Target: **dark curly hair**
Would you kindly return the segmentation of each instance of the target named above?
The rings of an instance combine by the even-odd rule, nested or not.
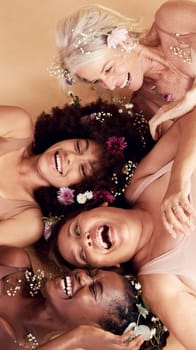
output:
[[[130,116],[127,111],[122,111],[114,104],[109,103],[100,99],[83,107],[78,104],[66,105],[62,108],[54,107],[50,114],[43,112],[39,117],[35,126],[34,141],[32,151],[35,154],[41,154],[51,146],[59,141],[76,138],[93,140],[99,145],[102,152],[99,162],[100,168],[94,175],[83,182],[72,187],[78,193],[86,190],[111,189],[115,192],[121,191],[125,184],[126,175],[121,171],[128,160],[136,164],[141,160],[152,147],[155,144],[150,135],[148,124],[144,117],[136,113]],[[36,190],[34,194],[36,199],[40,206],[42,211],[45,216],[54,215],[61,215],[64,210],[57,200],[57,189],[53,187],[43,187]],[[127,145],[122,153],[118,152],[114,153],[109,152],[107,144],[108,137],[123,137]],[[111,180],[114,172],[118,178],[118,184]]]

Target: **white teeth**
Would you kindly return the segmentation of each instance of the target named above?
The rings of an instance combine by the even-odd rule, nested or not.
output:
[[[102,227],[99,228],[97,232],[98,234],[97,233],[97,238],[99,242],[103,247],[105,249],[107,249],[107,243],[103,241],[102,237],[102,233],[104,229],[103,225]]]
[[[61,160],[58,154],[55,154],[56,164],[57,169],[60,174],[62,174],[62,167]]]
[[[66,276],[64,282],[64,288],[66,292],[66,293],[68,296],[72,296],[72,285],[70,276]]]
[[[125,87],[126,87],[127,83],[128,85],[129,78],[129,74],[127,74],[127,76],[125,80],[121,86],[120,87],[121,89]]]

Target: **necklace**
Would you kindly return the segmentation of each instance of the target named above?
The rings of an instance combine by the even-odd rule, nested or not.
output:
[[[180,39],[180,37],[184,36],[179,33],[175,33],[175,35],[178,45],[168,47],[173,55],[177,56],[181,59],[182,59],[185,64],[190,64],[192,63],[191,46]]]
[[[45,273],[42,269],[38,269],[35,274],[30,270],[26,270],[23,274],[23,276],[19,278],[13,279],[13,276],[10,276],[10,278],[6,278],[5,282],[6,294],[10,297],[14,297],[22,288],[27,286],[28,288],[29,295],[32,297],[36,295],[39,291],[41,288],[43,279],[45,278]],[[39,345],[37,338],[30,332],[25,335],[23,343],[19,342],[15,339],[14,342],[15,343],[21,347],[25,348],[26,349],[32,350],[36,349]]]

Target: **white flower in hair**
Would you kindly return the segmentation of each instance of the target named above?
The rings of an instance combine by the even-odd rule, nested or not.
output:
[[[89,200],[93,198],[93,194],[92,191],[87,191],[83,193],[79,193],[76,198],[78,203],[81,204],[85,204],[87,200]]]
[[[128,39],[128,33],[127,29],[123,28],[116,28],[111,32],[112,33],[108,35],[107,40],[107,44],[109,48],[116,48],[118,44],[122,44],[124,42]]]

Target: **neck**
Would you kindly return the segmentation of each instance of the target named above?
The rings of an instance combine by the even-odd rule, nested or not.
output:
[[[169,70],[169,65],[163,54],[163,53],[160,47],[153,48],[149,48],[145,46],[141,45],[140,46],[139,50],[140,48],[139,54],[141,58],[143,67],[144,67],[144,75],[145,77],[150,78],[154,80],[158,80],[165,70]]]
[[[25,191],[32,196],[35,189],[42,186],[42,182],[37,172],[36,167],[37,157],[39,156],[34,156],[34,155],[29,157],[23,158],[22,162],[21,162],[19,171],[20,179],[22,185]]]
[[[133,257],[132,258],[133,263],[136,269],[138,270],[143,263],[144,259],[145,260],[148,253],[148,248],[150,247],[150,243],[152,239],[153,235],[153,222],[151,216],[146,210],[139,208],[135,207],[135,209],[131,209],[130,212],[134,215],[135,215],[137,221],[137,225],[139,228],[138,232],[137,232],[135,244],[136,244],[135,249],[135,253]]]

